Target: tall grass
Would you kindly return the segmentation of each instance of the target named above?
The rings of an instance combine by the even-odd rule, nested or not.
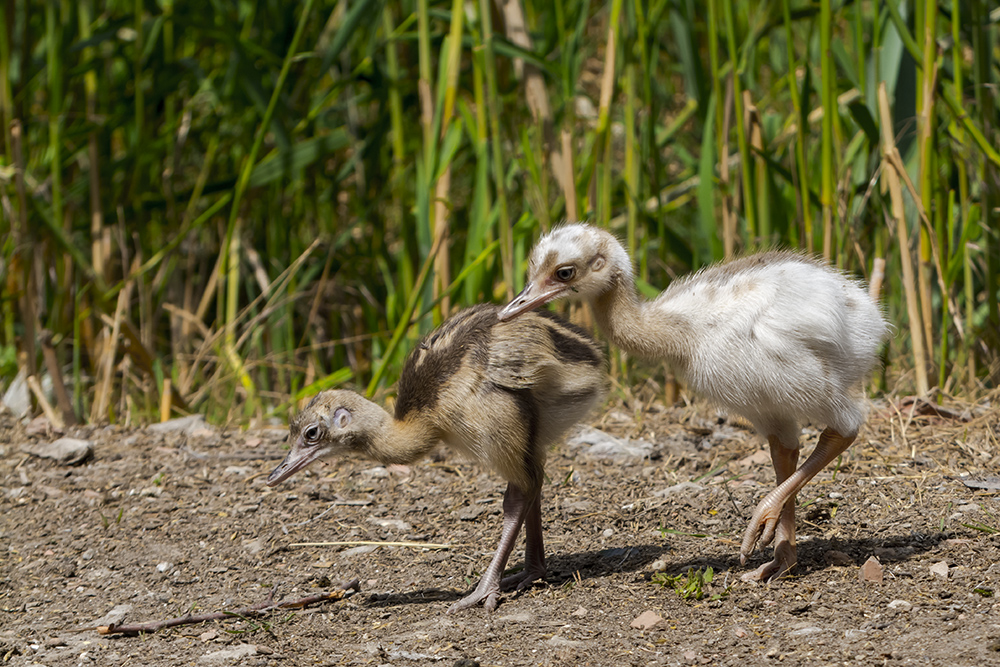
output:
[[[643,292],[655,293],[678,275],[739,252],[781,244],[823,254],[847,272],[868,277],[877,258],[888,263],[881,298],[896,335],[889,341],[880,389],[899,392],[977,393],[996,386],[1000,373],[1000,154],[998,150],[998,16],[987,0],[696,2],[689,0],[507,1],[244,0],[222,3],[8,0],[0,13],[0,123],[3,127],[0,384],[7,386],[18,372],[67,380],[57,407],[63,418],[122,421],[200,410],[216,421],[279,418],[303,396],[346,382],[375,394],[389,390],[415,340],[461,305],[506,299],[522,286],[527,252],[540,231],[569,216],[612,227],[634,252]],[[626,381],[657,371],[628,361],[615,367]]]

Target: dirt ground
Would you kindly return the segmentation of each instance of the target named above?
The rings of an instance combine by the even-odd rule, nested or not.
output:
[[[58,438],[36,422],[30,427],[0,416],[0,659],[12,665],[482,665],[673,665],[844,664],[977,666],[1000,663],[1000,499],[996,490],[969,488],[962,476],[998,474],[1000,411],[986,402],[940,414],[903,401],[879,401],[857,443],[841,462],[820,474],[798,497],[799,563],[792,576],[767,585],[740,581],[740,575],[769,557],[770,549],[756,552],[745,567],[738,562],[738,541],[755,504],[774,482],[764,445],[748,428],[701,405],[664,409],[656,404],[610,407],[592,425],[637,445],[608,458],[584,444],[561,444],[548,459],[543,511],[549,578],[521,594],[504,594],[495,614],[477,608],[452,616],[444,611],[476,582],[499,538],[503,483],[496,475],[451,456],[404,468],[384,468],[362,460],[319,463],[273,490],[264,486],[266,475],[285,454],[284,429],[245,431],[194,425],[182,430],[81,428],[66,434],[93,442],[93,456],[73,467],[25,453],[25,448]],[[101,636],[94,626],[245,608],[263,602],[277,585],[276,599],[296,599],[330,590],[357,577],[361,591],[307,608],[177,627],[141,636]],[[681,587],[709,565],[716,575],[701,600],[683,598],[667,581],[678,574]],[[805,429],[803,441],[806,454],[815,442],[816,430]],[[405,542],[449,546],[439,549],[397,545]],[[349,542],[344,545],[298,546],[310,542]],[[509,566],[521,563],[517,549]]]

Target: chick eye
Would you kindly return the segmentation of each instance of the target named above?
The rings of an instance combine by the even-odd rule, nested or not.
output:
[[[307,426],[302,432],[302,436],[305,442],[309,444],[315,444],[319,441],[321,434],[321,428],[315,423]]]
[[[568,282],[574,278],[576,270],[574,266],[566,266],[558,268],[555,272],[556,279],[562,282]]]

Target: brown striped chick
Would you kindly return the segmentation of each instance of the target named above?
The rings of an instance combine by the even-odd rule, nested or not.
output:
[[[508,482],[503,502],[503,526],[501,540],[490,563],[475,590],[451,606],[450,613],[482,603],[490,612],[496,608],[500,590],[524,589],[545,576],[545,567],[540,506],[544,464],[547,448],[603,401],[606,389],[605,359],[600,349],[586,332],[549,313],[536,313],[508,322],[500,322],[496,305],[479,305],[459,312],[431,334],[408,357],[398,384],[394,416],[352,391],[332,390],[320,392],[290,424],[291,451],[267,479],[268,486],[275,486],[316,459],[327,456],[357,453],[385,464],[412,464],[440,442],[492,468]],[[525,567],[520,573],[501,578],[522,525],[525,529]]]

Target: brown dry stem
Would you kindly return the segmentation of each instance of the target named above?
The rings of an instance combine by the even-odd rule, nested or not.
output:
[[[299,609],[322,602],[342,599],[349,590],[360,591],[360,583],[357,578],[344,583],[336,590],[316,595],[274,603],[273,598],[277,585],[273,588],[265,600],[252,606],[232,611],[224,611],[197,615],[187,614],[181,617],[135,624],[124,624],[101,626],[95,627],[100,635],[127,635],[132,636],[151,633],[168,628],[230,618],[252,618],[262,616],[274,610],[289,609]]]

